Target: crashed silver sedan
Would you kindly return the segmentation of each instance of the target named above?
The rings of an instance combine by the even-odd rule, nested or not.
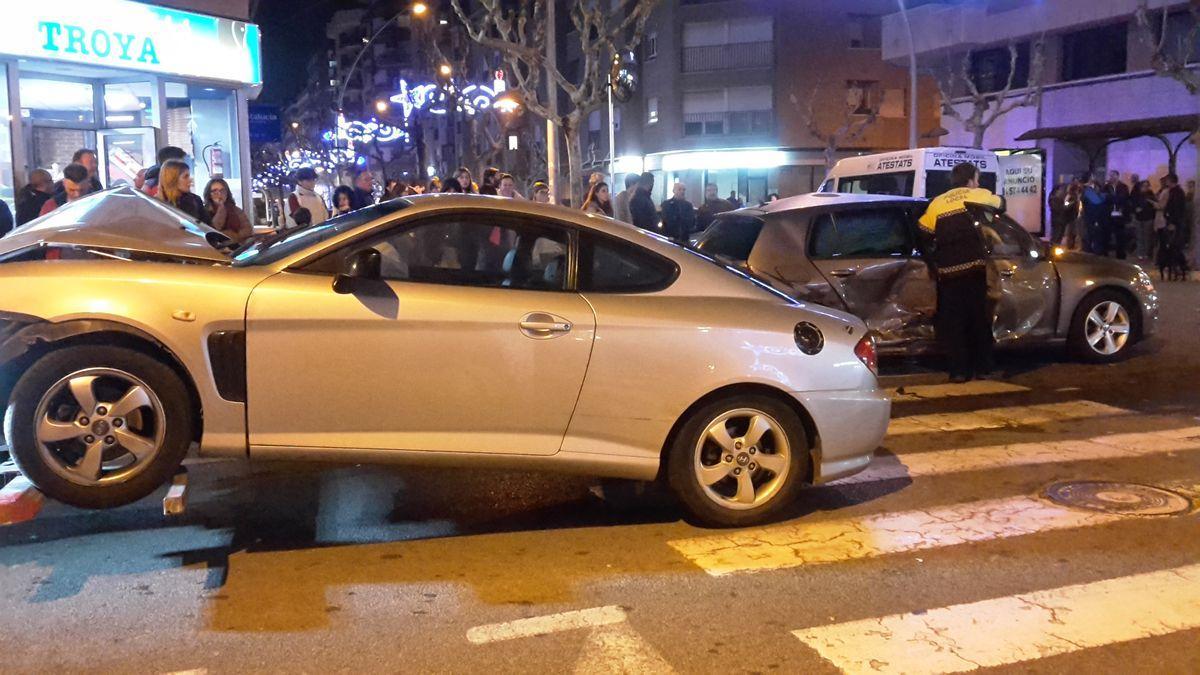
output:
[[[131,189],[117,189],[70,204],[0,240],[0,395],[7,404],[5,435],[20,471],[47,495],[70,504],[101,509],[141,499],[172,478],[193,441],[204,455],[260,460],[281,459],[517,467],[666,482],[697,522],[735,526],[778,515],[806,484],[822,483],[865,468],[886,431],[891,403],[876,381],[874,344],[863,322],[846,312],[800,303],[741,273],[636,228],[574,210],[490,197],[434,195],[395,200],[254,243],[228,256],[226,238]]]
[[[815,193],[722,214],[696,241],[697,250],[765,279],[793,297],[850,312],[864,320],[878,336],[881,355],[917,354],[935,350],[936,283],[923,256],[917,221],[927,202],[904,197]],[[1136,342],[1154,333],[1158,322],[1159,299],[1150,278],[1139,266],[1108,258],[1054,249],[1002,214],[980,212],[980,227],[990,245],[990,262],[997,274],[1000,294],[995,311],[994,332],[998,348],[1038,344],[1064,344],[1079,358],[1093,362],[1110,362],[1124,357]]]

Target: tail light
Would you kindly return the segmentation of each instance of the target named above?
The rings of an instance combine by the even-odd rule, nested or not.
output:
[[[874,375],[878,376],[878,360],[874,335],[868,332],[856,345],[854,349],[854,353]]]

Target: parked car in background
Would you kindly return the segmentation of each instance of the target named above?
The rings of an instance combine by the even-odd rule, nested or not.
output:
[[[776,515],[808,484],[827,482],[866,467],[887,428],[891,402],[876,382],[874,344],[862,321],[840,310],[804,305],[738,272],[632,226],[562,207],[480,196],[430,195],[393,200],[244,247],[230,258],[211,231],[131,189],[119,189],[74,202],[0,241],[0,352],[8,445],[22,473],[50,497],[79,506],[104,509],[140,499],[171,479],[194,440],[204,456],[520,467],[643,480],[664,478],[697,521],[715,525],[743,525]]]
[[[815,193],[723,214],[697,239],[696,249],[765,279],[793,297],[854,313],[878,334],[881,354],[918,354],[936,349],[933,322],[936,305],[936,284],[923,255],[917,220],[927,201],[893,196]],[[1137,341],[1154,333],[1158,318],[1158,297],[1150,277],[1138,266],[1113,259],[1052,249],[1005,215],[980,209],[977,215],[991,246],[991,263],[999,277],[1000,298],[997,304],[994,331],[999,348],[1036,344],[1065,344],[1078,356],[1091,362],[1109,362],[1122,358]]]

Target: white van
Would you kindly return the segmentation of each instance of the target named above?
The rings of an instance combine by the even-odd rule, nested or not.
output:
[[[980,168],[980,186],[1005,197],[1009,214],[1031,232],[1040,235],[1044,230],[1044,159],[1040,151],[989,151],[964,148],[934,147],[850,157],[840,160],[819,188],[819,192],[895,195],[931,199],[949,190],[951,169],[958,164],[968,162]]]

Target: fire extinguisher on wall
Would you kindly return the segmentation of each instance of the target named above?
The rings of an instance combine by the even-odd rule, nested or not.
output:
[[[223,178],[224,170],[224,154],[219,142],[218,142],[203,148],[202,155],[210,176],[214,178]]]

